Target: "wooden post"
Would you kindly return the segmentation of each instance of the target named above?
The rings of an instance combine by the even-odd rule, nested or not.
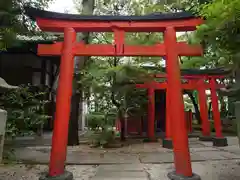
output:
[[[171,116],[171,98],[170,89],[172,88],[169,88],[169,84],[168,83],[168,88],[166,90],[166,132],[164,140],[163,138],[163,142],[162,144],[164,148],[172,149],[173,148],[171,130],[171,125],[172,121]]]
[[[203,141],[211,141],[212,139],[210,135],[210,123],[208,117],[207,99],[207,98],[204,86],[205,84],[204,79],[200,79],[198,83],[198,92],[199,100],[200,110],[200,114],[202,122],[202,135],[199,139]]]
[[[149,87],[148,90],[148,137],[150,141],[155,141],[155,123],[154,125],[155,119],[155,92],[154,88]]]
[[[171,128],[173,144],[175,164],[176,171],[168,174],[170,179],[176,176],[190,177],[193,176],[191,165],[189,149],[188,144],[188,136],[184,114],[184,108],[182,92],[181,83],[180,68],[177,51],[175,51],[177,42],[176,36],[176,32],[174,27],[167,27],[164,33],[164,41],[166,48],[166,66],[168,75],[167,76],[169,85],[172,90],[170,92],[171,100],[174,100],[174,103],[171,103],[171,118],[175,118],[174,123],[171,123]]]
[[[171,109],[170,94],[170,88],[168,88],[166,92],[167,92],[167,95],[166,100],[167,98],[166,104],[166,108],[167,112],[166,113],[166,139],[171,139],[171,119],[172,121],[171,116]]]
[[[68,130],[70,111],[72,91],[72,84],[74,68],[74,55],[73,48],[75,44],[76,38],[76,34],[74,28],[64,28],[64,40],[61,59],[60,70],[59,84],[58,84],[56,104],[56,115],[54,123],[54,127],[52,141],[52,146],[50,159],[49,172],[49,177],[59,176],[65,173],[65,165],[67,145],[68,135]]]
[[[211,78],[210,81],[211,92],[212,108],[214,121],[214,125],[216,133],[216,137],[214,138],[213,139],[213,145],[216,146],[227,146],[227,139],[223,137],[222,132],[222,125],[220,115],[218,104],[218,99],[216,91],[216,82],[214,78]]]
[[[218,101],[218,99],[215,86],[216,86],[215,81],[215,79],[211,78],[210,81],[211,89],[211,93],[212,107],[214,122],[215,129],[216,133],[216,137],[223,137],[222,132],[222,127],[220,115]]]

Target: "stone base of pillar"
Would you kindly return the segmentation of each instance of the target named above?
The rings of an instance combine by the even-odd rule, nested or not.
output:
[[[199,139],[199,141],[213,141],[213,137],[209,136],[200,136]]]
[[[41,176],[39,179],[40,180],[73,180],[73,174],[71,172],[65,171],[64,174],[57,176],[51,176],[53,177],[48,176],[47,172],[46,174]]]
[[[163,139],[162,144],[163,149],[164,148],[173,149],[173,146],[172,139]]]
[[[175,171],[173,172],[168,173],[168,175],[167,175],[170,180],[201,180],[200,176],[196,174],[192,173],[194,174],[190,177],[183,176],[181,175],[177,175]]]
[[[143,139],[143,142],[158,142],[158,139],[156,138],[147,138]]]
[[[228,146],[227,138],[223,137],[219,138],[218,137],[214,137],[213,140],[213,146],[219,147],[223,147]]]

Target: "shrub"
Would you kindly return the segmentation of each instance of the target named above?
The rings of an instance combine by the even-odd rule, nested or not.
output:
[[[105,126],[105,115],[102,113],[97,112],[93,112],[91,113],[90,113],[86,115],[86,119],[88,124],[88,126],[91,130],[95,131],[101,127]]]
[[[4,109],[8,112],[6,128],[6,136],[14,137],[20,135],[32,134],[50,117],[45,114],[45,106],[48,101],[44,100],[46,93],[41,90],[40,89],[25,85],[22,85],[17,89],[9,91],[1,95],[0,100],[1,104],[0,105],[2,109]]]
[[[105,147],[109,144],[113,142],[114,142],[115,136],[115,132],[114,132],[112,127],[113,125],[113,117],[116,118],[116,117],[113,113],[109,113],[105,114],[100,112],[90,112],[86,117],[88,123],[88,127],[95,132],[90,136],[91,142],[91,144],[96,147],[98,146],[102,146]]]

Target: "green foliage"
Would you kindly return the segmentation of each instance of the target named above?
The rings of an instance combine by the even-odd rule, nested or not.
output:
[[[206,48],[206,51],[212,53],[212,57],[213,56],[217,57],[215,59],[216,65],[223,64],[225,65],[230,63],[234,63],[235,65],[239,64],[240,50],[240,2],[239,0],[215,0],[210,3],[206,3],[200,7],[200,15],[206,19],[205,23],[203,25],[199,26],[197,31],[196,36],[200,41],[203,41]]]
[[[31,87],[22,85],[19,89],[11,90],[5,93],[0,97],[1,107],[1,108],[6,110],[8,112],[6,128],[6,135],[9,136],[14,137],[18,135],[32,134],[38,128],[50,117],[46,115],[44,111],[44,107],[48,101],[44,100],[45,92],[43,92],[39,90],[38,91],[31,89]]]
[[[91,144],[94,147],[108,147],[110,144],[115,142],[115,132],[111,129],[104,129],[101,131],[96,131],[92,134],[90,138]]]
[[[104,115],[100,113],[101,114],[95,113],[90,113],[92,114],[87,114],[86,117],[87,123],[88,121],[88,126],[91,130],[95,130],[103,126],[104,124],[105,119]]]
[[[107,146],[108,144],[113,142],[115,138],[115,134],[112,128],[115,122],[116,114],[113,114],[113,112],[106,113],[106,114],[99,112],[92,112],[88,114],[87,113],[86,117],[88,124],[88,126],[94,133],[90,135],[91,144],[95,146]]]
[[[7,48],[12,46],[16,40],[16,36],[19,34],[25,34],[23,35],[31,34],[31,35],[35,34],[35,33],[37,29],[36,24],[26,16],[24,10],[24,6],[31,5],[29,6],[35,7],[41,9],[48,6],[49,2],[53,1],[51,0],[0,0],[0,50],[6,50]]]

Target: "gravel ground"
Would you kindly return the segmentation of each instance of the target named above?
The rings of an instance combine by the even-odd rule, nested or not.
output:
[[[193,172],[201,176],[202,180],[240,180],[240,160],[222,160],[220,161],[216,161],[194,162],[192,164]],[[0,168],[0,180],[38,180],[38,179],[42,172],[47,172],[47,166],[43,165],[2,165]],[[143,164],[144,170],[149,175],[148,180],[169,180],[166,173],[173,171],[174,166],[171,162],[170,164]],[[67,170],[72,172],[75,180],[90,180],[96,174],[97,170],[103,169],[104,165],[100,166],[72,165],[74,166],[67,166]],[[126,164],[126,169],[124,167],[125,165],[114,165],[120,167],[116,169],[124,174],[129,173],[130,169],[128,169],[129,165]],[[132,164],[131,167],[139,166],[139,164]],[[111,180],[119,179],[119,177],[112,177]],[[106,177],[110,178],[109,177],[110,173],[106,173]],[[105,180],[105,174],[101,179]],[[128,180],[135,180],[132,177]],[[136,175],[140,172],[135,171]]]
[[[11,165],[0,165],[0,180],[38,180],[40,175],[44,172],[47,172],[48,169],[46,165],[13,165],[9,164]],[[95,175],[96,169],[98,167],[94,166],[67,166],[66,168],[73,173],[74,177],[78,180],[88,180],[93,176]]]

